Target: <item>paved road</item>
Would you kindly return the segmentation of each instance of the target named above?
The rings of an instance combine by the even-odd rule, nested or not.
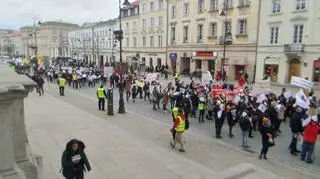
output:
[[[143,169],[149,169],[149,177],[155,178],[155,174],[167,178],[202,178],[208,178],[213,175],[226,176],[231,169],[241,171],[236,167],[245,168],[246,162],[265,169],[285,178],[303,178],[308,173],[320,174],[319,163],[308,165],[290,156],[286,151],[288,141],[286,132],[277,139],[277,146],[272,148],[269,161],[258,161],[256,152],[260,150],[260,141],[258,135],[251,141],[250,151],[243,151],[239,146],[241,141],[239,137],[232,139],[224,138],[220,140],[213,139],[213,124],[209,122],[199,125],[196,120],[191,120],[191,127],[186,136],[186,147],[187,153],[182,155],[169,149],[168,144],[170,137],[168,131],[171,125],[171,119],[168,113],[161,111],[153,111],[149,103],[142,101],[126,104],[127,114],[123,115],[117,114],[115,109],[115,116],[111,117],[97,110],[94,88],[87,88],[79,90],[67,89],[65,98],[58,96],[57,90],[53,84],[46,91],[47,95],[40,97],[32,95],[31,99],[26,101],[28,112],[32,114],[27,115],[27,124],[30,123],[29,130],[31,134],[31,142],[38,153],[43,154],[47,158],[45,170],[52,176],[57,176],[55,171],[59,166],[58,156],[63,148],[66,141],[72,136],[77,134],[89,143],[88,152],[93,155],[94,164],[99,167],[104,166],[105,161],[112,160],[106,164],[105,174],[114,173],[115,178],[122,178],[133,173],[136,178],[144,178],[148,176]],[[183,173],[177,173],[171,170],[163,169],[163,165],[170,165],[179,171],[182,163],[190,167]],[[96,178],[101,175],[101,169],[91,174],[90,178]],[[132,168],[133,163],[124,163],[129,160],[137,162],[140,168]],[[55,141],[45,145],[41,142],[49,140]],[[124,152],[128,160],[119,154],[112,154]],[[115,104],[119,96],[115,90]],[[147,158],[151,162],[141,161],[143,157]],[[97,152],[100,147],[107,147],[102,149],[101,154]],[[110,155],[105,158],[104,152]],[[138,177],[137,172],[144,176]],[[282,145],[280,141],[287,141]],[[159,174],[165,172],[169,175]],[[238,128],[235,133],[240,133]],[[223,132],[226,136],[226,128]],[[50,151],[46,152],[48,146]],[[117,166],[121,168],[116,170]]]
[[[319,158],[319,160],[315,160],[315,163],[312,165],[306,164],[300,161],[298,157],[294,157],[290,155],[287,149],[289,145],[291,138],[291,134],[289,126],[288,121],[284,123],[283,122],[281,127],[282,133],[276,140],[276,146],[270,149],[270,154],[272,157],[284,162],[297,166],[304,168],[307,168],[320,171],[320,149],[320,145],[316,145],[315,150],[315,158]],[[126,109],[140,113],[151,118],[171,124],[171,117],[168,111],[165,112],[161,110],[157,111],[152,110],[152,106],[151,103],[138,99],[135,104],[131,101],[125,103]],[[190,123],[192,131],[205,137],[214,138],[214,125],[213,121],[207,120],[205,124],[199,124],[197,119],[192,119]],[[228,126],[226,121],[223,128],[223,137],[222,141],[232,145],[241,149],[241,135],[241,131],[238,125],[235,127],[234,131],[235,137],[231,139],[228,136]],[[260,151],[261,147],[261,140],[259,132],[254,132],[254,138],[249,140],[250,148],[246,151],[250,153],[258,155]],[[70,89],[70,92],[80,95],[84,97],[92,100],[96,100],[96,88],[82,88],[84,89],[76,90]],[[114,102],[116,106],[119,98],[118,90],[114,90]],[[114,107],[114,112],[117,112],[118,107]],[[160,80],[162,84],[166,83],[162,80]],[[93,106],[92,110],[98,106]]]

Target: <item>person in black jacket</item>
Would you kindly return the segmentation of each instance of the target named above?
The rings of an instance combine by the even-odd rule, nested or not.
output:
[[[292,134],[292,139],[289,147],[290,151],[291,154],[295,156],[298,155],[295,153],[300,153],[300,151],[298,151],[296,145],[297,145],[297,141],[299,136],[302,135],[303,131],[302,121],[301,121],[303,117],[302,110],[300,107],[296,107],[295,112],[293,112],[290,122],[290,126]]]
[[[263,120],[262,124],[260,128],[260,132],[262,139],[262,147],[261,152],[259,158],[262,159],[262,157],[267,160],[267,156],[268,150],[270,146],[274,145],[274,143],[272,144],[268,141],[274,141],[273,133],[273,129],[270,121],[268,117],[269,116],[267,116],[263,118]]]
[[[245,111],[241,114],[239,121],[239,125],[242,131],[242,147],[247,148],[249,147],[248,143],[249,131],[251,127],[251,123],[250,118],[247,113],[249,112]]]
[[[67,179],[84,179],[84,172],[85,170],[90,171],[91,167],[89,163],[86,155],[84,151],[85,147],[84,143],[83,142],[76,139],[72,139],[67,143],[65,151],[63,152],[62,159],[62,172],[63,176]]]

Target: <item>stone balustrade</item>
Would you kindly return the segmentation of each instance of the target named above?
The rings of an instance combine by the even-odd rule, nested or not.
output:
[[[9,67],[0,60],[0,137],[0,179],[40,179],[43,177],[38,174],[42,171],[42,166],[38,166],[35,161],[41,161],[41,157],[36,160],[33,155],[26,149],[29,147],[27,137],[24,114],[24,99],[30,91],[32,91],[36,84],[27,77],[23,75],[19,75],[11,70]]]

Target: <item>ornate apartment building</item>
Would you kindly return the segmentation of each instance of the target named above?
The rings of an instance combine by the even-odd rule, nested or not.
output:
[[[318,28],[320,25],[320,14],[319,10],[320,6],[320,0],[262,0],[261,5],[263,8],[261,10],[260,19],[259,37],[257,58],[256,81],[261,81],[270,77],[271,82],[289,83],[291,76],[299,76],[313,81],[320,82],[320,35]]]
[[[117,42],[114,38],[113,32],[119,29],[118,20],[109,20],[105,21],[96,23],[86,23],[78,29],[70,32],[68,34],[69,43],[69,47],[70,51],[69,56],[76,59],[83,59],[89,62],[94,62],[94,61],[98,64],[103,65],[107,63],[111,63],[114,60],[118,61],[117,58],[119,58],[117,54],[118,52],[118,47]]]
[[[254,65],[256,52],[257,36],[259,1],[239,0],[171,0],[169,4],[169,17],[168,54],[170,66],[177,71],[187,74],[197,71],[213,71],[217,72],[224,68],[227,74],[229,80],[235,80],[240,78],[240,74],[244,69],[249,75],[249,79],[253,78]],[[224,48],[226,59],[223,58]]]
[[[133,2],[122,10],[122,28],[124,33],[123,46],[124,58],[129,62],[134,63],[135,61],[139,61],[149,67],[155,67],[158,65],[165,65],[167,60],[166,50],[167,30],[167,26],[166,22],[167,12],[166,8],[167,4],[165,0],[141,0]]]

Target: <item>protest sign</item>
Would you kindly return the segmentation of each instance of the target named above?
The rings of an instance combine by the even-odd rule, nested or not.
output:
[[[284,97],[287,99],[288,99],[293,96],[291,91],[286,91],[288,92],[283,93]]]
[[[144,86],[144,82],[143,82],[136,80],[135,82],[136,86],[143,88]]]
[[[313,88],[313,82],[310,81],[299,77],[293,76],[292,75],[290,84],[292,85],[306,89],[310,89]]]
[[[158,74],[156,73],[149,73],[147,74],[146,75],[146,81],[150,83],[154,81],[157,81],[158,77]]]

